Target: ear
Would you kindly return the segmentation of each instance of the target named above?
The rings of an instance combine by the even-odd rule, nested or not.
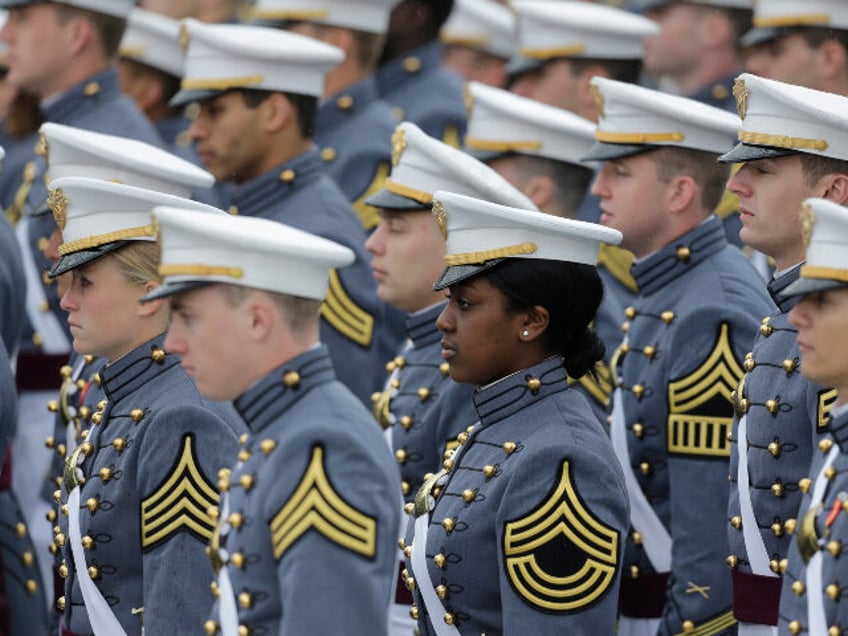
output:
[[[260,293],[252,293],[244,303],[245,311],[244,317],[246,321],[247,332],[250,339],[255,343],[260,343],[265,342],[272,331],[275,323],[279,319],[277,310],[272,306],[273,302],[268,296]]]
[[[64,28],[65,38],[65,49],[70,57],[75,57],[84,50],[95,36],[93,25],[89,19],[82,16],[70,18]]]
[[[285,127],[293,117],[293,108],[287,98],[282,93],[272,93],[260,106],[265,130],[268,132],[277,132]]]
[[[665,195],[667,208],[670,212],[676,215],[686,211],[692,204],[699,192],[699,188],[692,177],[687,175],[678,175],[671,180],[667,186]]]
[[[831,174],[824,177],[825,183],[823,184],[825,187],[824,192],[821,197],[844,206],[848,200],[848,175],[842,174]]]
[[[834,39],[829,39],[821,43],[817,50],[815,69],[819,77],[831,79],[843,75],[846,69],[846,49],[838,42]]]
[[[145,303],[139,302],[137,308],[137,315],[140,317],[150,317],[157,314],[167,300],[159,298]],[[143,287],[143,296],[159,287],[158,283],[149,280]]]
[[[545,333],[550,321],[550,315],[548,311],[544,306],[536,305],[526,312],[519,333],[519,339],[524,342],[533,342],[539,338]]]
[[[530,178],[525,185],[523,189],[526,196],[541,210],[545,210],[548,205],[554,200],[556,193],[556,188],[553,182],[549,177],[541,175],[537,175]]]

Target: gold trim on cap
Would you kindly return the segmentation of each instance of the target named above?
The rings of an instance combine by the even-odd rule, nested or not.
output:
[[[539,141],[510,141],[488,140],[470,136],[465,136],[465,145],[470,148],[498,152],[505,152],[525,150],[538,150],[543,147],[543,143]]]
[[[753,17],[753,25],[758,28],[805,25],[827,25],[831,23],[831,15],[827,14],[793,14],[767,17]]]
[[[61,256],[82,250],[96,247],[117,241],[143,237],[155,238],[157,234],[157,227],[154,223],[149,225],[125,229],[98,235],[88,236],[72,241],[64,243],[58,247],[58,251]]]
[[[598,130],[595,131],[595,139],[600,142],[624,144],[646,144],[664,142],[680,142],[684,140],[685,136],[682,132],[652,133],[623,133]]]
[[[385,189],[395,194],[412,199],[426,205],[430,205],[433,199],[432,194],[399,184],[391,179],[386,179],[384,186]]]
[[[490,42],[490,38],[485,36],[454,35],[448,34],[441,34],[440,39],[443,44],[451,46],[462,46],[470,48],[476,48],[485,46]]]
[[[490,260],[507,257],[532,254],[537,251],[537,247],[535,243],[531,242],[526,242],[521,244],[482,251],[457,254],[450,254],[445,256],[444,259],[447,266],[454,266],[474,264],[481,264]]]
[[[137,58],[142,57],[147,51],[148,47],[142,46],[137,46],[133,47],[121,47],[119,51],[119,57]]]
[[[238,267],[218,266],[214,265],[194,264],[161,264],[158,268],[159,275],[163,277],[168,276],[179,276],[184,275],[208,277],[215,276],[224,276],[240,280],[243,276],[243,270]]]
[[[840,269],[811,265],[804,265],[800,271],[800,277],[805,278],[835,280],[844,282],[848,282],[848,270],[844,269]]]
[[[264,77],[258,74],[250,76],[229,78],[209,78],[205,79],[201,78],[184,78],[181,83],[181,88],[185,90],[228,90],[234,88],[238,88],[260,84],[264,81]]]
[[[579,55],[585,52],[587,47],[583,44],[571,45],[573,46],[545,48],[524,48],[520,49],[519,54],[524,57],[535,59],[547,59],[559,57],[566,57]]]
[[[811,149],[821,151],[826,150],[830,144],[825,140],[794,137],[766,133],[762,133],[740,130],[738,136],[741,142],[749,144],[794,149]]]
[[[326,9],[308,9],[295,10],[279,9],[278,10],[253,8],[250,13],[253,18],[275,20],[307,20],[327,18],[330,12]]]

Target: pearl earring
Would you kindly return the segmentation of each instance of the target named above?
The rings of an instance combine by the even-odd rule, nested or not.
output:
[[[521,335],[524,337],[528,337],[530,334],[529,335],[529,330],[526,329],[522,331]]]

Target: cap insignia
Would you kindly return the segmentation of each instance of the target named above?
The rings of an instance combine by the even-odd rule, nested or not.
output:
[[[814,212],[810,204],[804,203],[802,207],[800,215],[801,223],[802,235],[805,246],[809,246],[812,238],[813,229],[816,220]]]
[[[397,166],[403,153],[407,146],[405,135],[405,132],[398,127],[392,135],[392,165]]]
[[[737,103],[737,109],[741,119],[745,119],[747,112],[747,105],[749,94],[749,92],[745,85],[744,80],[737,78],[734,81],[734,85],[732,91]]]
[[[605,99],[599,87],[594,84],[590,84],[590,90],[594,98],[597,109],[598,110],[599,118],[605,118]]]
[[[60,230],[64,230],[67,218],[66,211],[68,200],[65,194],[61,188],[56,188],[50,191],[47,201],[47,203],[53,214],[56,223]]]
[[[190,34],[185,24],[181,24],[179,31],[179,43],[182,50],[185,55],[187,53],[190,40]]]
[[[432,212],[439,229],[444,239],[447,240],[448,236],[447,221],[447,214],[445,209],[439,201],[433,201]]]

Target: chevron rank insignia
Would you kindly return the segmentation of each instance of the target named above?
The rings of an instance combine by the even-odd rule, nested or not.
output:
[[[674,636],[714,636],[727,633],[729,629],[736,625],[737,621],[734,617],[732,611],[717,616],[699,625],[685,624],[682,631]]]
[[[573,483],[569,460],[564,460],[559,478],[551,493],[537,507],[524,517],[505,524],[503,547],[506,569],[511,584],[517,594],[528,604],[550,612],[567,613],[578,611],[601,599],[614,582],[619,553],[619,533],[596,517],[583,503]]]
[[[179,532],[188,531],[206,543],[212,536],[215,525],[208,512],[210,508],[218,505],[219,494],[201,471],[194,446],[194,435],[188,434],[183,437],[181,450],[170,473],[154,491],[141,502],[141,531],[142,549],[149,550]]]
[[[368,348],[371,343],[373,333],[374,319],[367,311],[358,306],[354,300],[350,297],[343,285],[337,271],[333,269],[330,273],[327,296],[321,307],[321,316],[328,324],[341,334],[363,347]]]
[[[820,431],[826,427],[830,419],[830,411],[837,398],[837,393],[836,389],[827,389],[819,391],[818,396],[817,421],[817,430]]]
[[[688,376],[671,382],[668,387],[669,416],[668,421],[668,449],[670,453],[708,457],[728,458],[730,454],[728,435],[732,428],[733,396],[744,373],[742,367],[734,356],[730,342],[730,329],[728,323],[722,323],[713,349],[700,366]]]
[[[374,558],[376,546],[376,520],[348,504],[336,491],[326,475],[323,448],[317,444],[312,450],[311,460],[299,484],[290,498],[270,521],[270,526],[274,556],[278,561],[292,545],[310,530],[314,530],[333,543],[367,558]]]

